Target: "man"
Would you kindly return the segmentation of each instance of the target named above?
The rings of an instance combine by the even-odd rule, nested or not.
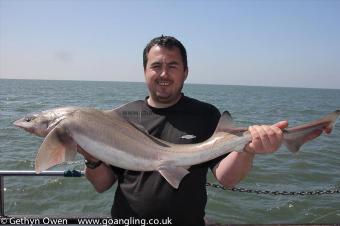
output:
[[[204,210],[207,199],[205,183],[207,171],[209,167],[218,181],[226,187],[232,187],[245,177],[251,169],[253,159],[256,153],[270,153],[275,151],[280,147],[283,135],[281,129],[287,127],[287,121],[282,121],[272,126],[254,126],[248,127],[254,140],[245,147],[244,152],[232,152],[211,161],[190,167],[190,173],[185,176],[178,189],[172,188],[158,172],[135,172],[103,164],[80,148],[79,152],[84,155],[86,162],[85,175],[98,192],[106,191],[118,180],[117,188],[111,213],[113,218],[127,218],[131,217],[144,219],[157,218],[161,220],[170,217],[172,225],[195,226],[204,225]],[[213,134],[221,114],[214,106],[185,96],[181,91],[188,74],[187,58],[185,48],[177,39],[167,36],[162,36],[151,40],[144,50],[143,60],[145,79],[150,95],[143,101],[137,101],[129,103],[117,109],[121,116],[144,127],[148,132],[154,136],[167,141],[180,144],[201,142],[209,138]]]

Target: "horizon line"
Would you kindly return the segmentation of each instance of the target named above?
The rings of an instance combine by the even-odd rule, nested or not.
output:
[[[336,88],[318,87],[310,87],[290,86],[284,86],[258,85],[254,85],[234,84],[225,84],[207,83],[187,82],[183,83],[185,84],[192,85],[204,85],[225,86],[238,86],[255,87],[276,88],[286,88],[307,89],[317,89],[336,90],[340,90],[340,88]],[[44,81],[68,81],[73,82],[71,81],[78,82],[117,82],[136,83],[145,83],[145,81],[132,81],[112,80],[86,80],[66,79],[50,79],[30,78],[1,78],[0,76],[0,80],[23,80]]]

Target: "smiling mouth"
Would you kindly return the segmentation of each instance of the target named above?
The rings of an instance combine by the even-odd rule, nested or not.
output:
[[[157,84],[161,86],[168,86],[172,83],[169,81],[158,81]]]

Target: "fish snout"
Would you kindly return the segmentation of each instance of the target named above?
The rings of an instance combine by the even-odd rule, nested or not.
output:
[[[33,125],[28,122],[27,122],[25,118],[22,118],[13,122],[13,125],[26,131],[30,133],[35,134],[39,136],[43,136],[38,133],[37,132]]]
[[[20,128],[25,128],[28,126],[25,126],[25,120],[22,118],[13,122],[13,125]]]

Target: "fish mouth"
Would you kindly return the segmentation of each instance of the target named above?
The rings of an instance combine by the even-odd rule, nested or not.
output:
[[[17,127],[25,129],[24,123],[24,119],[20,119],[15,121],[12,123],[12,124]]]
[[[25,119],[20,119],[15,121],[14,120],[13,125],[19,128],[23,129],[28,132],[31,133],[35,132],[34,131],[34,129],[28,126],[27,125],[27,121],[26,123]]]

